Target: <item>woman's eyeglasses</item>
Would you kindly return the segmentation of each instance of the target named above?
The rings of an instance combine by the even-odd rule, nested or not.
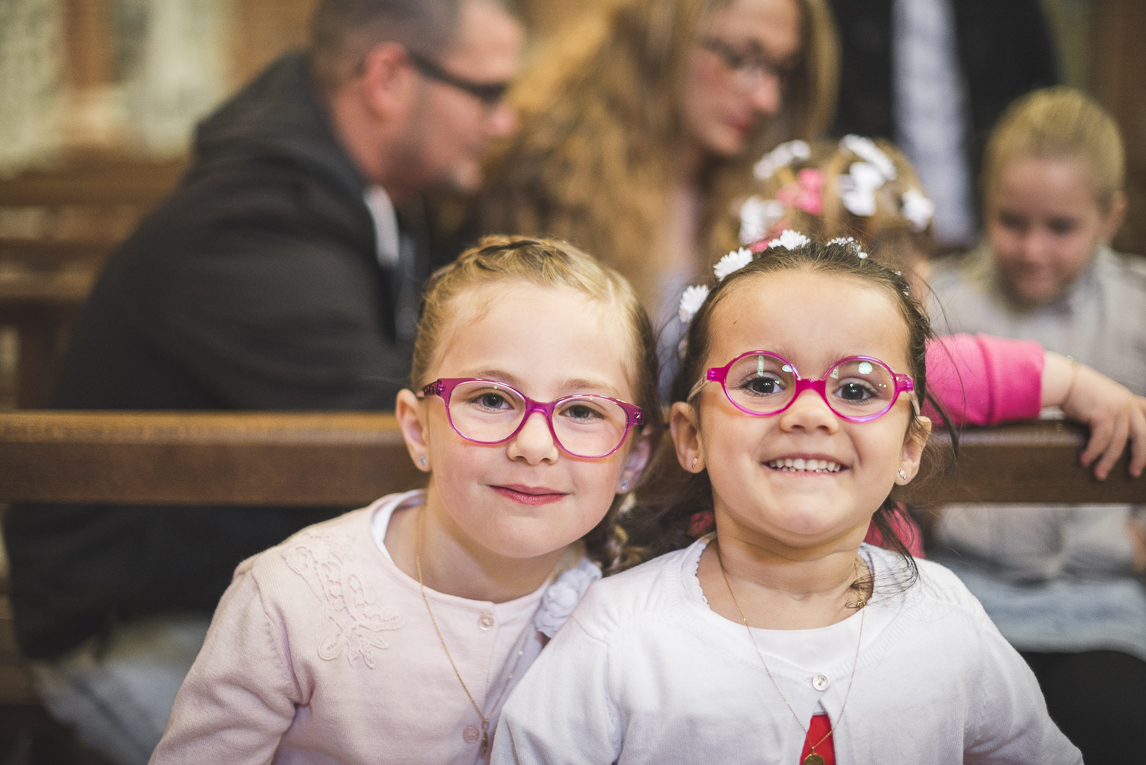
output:
[[[820,378],[801,378],[793,364],[777,354],[766,351],[751,351],[735,358],[723,367],[708,368],[705,379],[699,380],[688,396],[689,401],[699,393],[705,383],[712,381],[720,383],[728,399],[738,409],[753,416],[771,416],[785,411],[805,389],[815,390],[835,414],[846,421],[860,423],[877,419],[891,410],[901,392],[911,392],[914,409],[919,414],[919,406],[914,394],[914,383],[910,376],[893,372],[886,364],[872,357],[854,356],[839,360]]]
[[[743,92],[750,92],[755,90],[769,78],[777,79],[782,89],[786,87],[792,72],[791,66],[779,65],[762,57],[740,51],[720,39],[712,37],[704,37],[697,42],[701,47],[716,55],[732,74],[735,87]]]
[[[644,424],[643,410],[635,405],[598,395],[571,395],[546,403],[535,401],[503,382],[471,378],[440,378],[422,388],[420,396],[437,395],[445,401],[450,425],[463,439],[483,445],[494,445],[506,442],[517,435],[530,415],[537,411],[543,413],[555,442],[565,452],[576,457],[593,459],[610,455],[621,446],[632,427]]]

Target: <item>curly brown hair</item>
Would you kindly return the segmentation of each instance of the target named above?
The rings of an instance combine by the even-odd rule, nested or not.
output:
[[[583,19],[540,54],[509,95],[521,121],[517,134],[492,152],[480,207],[484,230],[561,237],[596,254],[631,280],[645,306],[655,306],[658,278],[657,234],[669,223],[674,162],[684,136],[682,88],[690,53],[705,20],[730,0],[613,0],[595,4]],[[837,48],[834,26],[824,0],[798,0],[803,18],[803,51],[789,82],[782,112],[765,123],[741,155],[730,158],[710,157],[698,190],[703,203],[698,240],[702,253],[713,257],[718,251],[716,234],[730,204],[752,181],[750,164],[766,150],[789,138],[818,136],[827,128],[834,108],[837,83]]]

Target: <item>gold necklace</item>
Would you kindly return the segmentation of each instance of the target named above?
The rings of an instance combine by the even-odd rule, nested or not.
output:
[[[716,552],[721,572],[735,607],[747,631],[760,660],[778,693],[804,733],[806,739],[809,732],[784,695],[766,663],[744,614],[738,603],[724,567],[718,543],[716,544]],[[861,617],[857,650],[847,691],[836,723],[823,738],[810,747],[810,753],[802,760],[802,765],[824,765],[824,758],[814,750],[832,735],[842,719],[854,680],[862,638],[866,601],[861,594],[858,606],[861,613]],[[856,571],[856,581],[859,581],[858,569]]]
[[[497,707],[505,691],[512,680],[524,651],[525,643],[528,638],[529,630],[526,631],[509,674],[498,695],[488,713],[484,714],[466,685],[449,651],[441,631],[437,624],[425,591],[420,560],[419,537],[419,531],[423,516],[420,510],[414,529],[414,541],[416,566],[421,593],[431,620],[442,646],[460,684],[467,695],[473,707],[481,720],[482,735],[481,740],[481,754],[483,758],[489,749],[489,718]]]

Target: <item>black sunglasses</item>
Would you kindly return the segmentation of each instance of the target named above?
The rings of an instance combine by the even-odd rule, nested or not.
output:
[[[407,49],[407,54],[410,60],[421,73],[426,76],[457,88],[475,97],[488,107],[493,107],[503,99],[510,85],[509,81],[494,83],[480,83],[453,74],[445,70],[432,60]]]

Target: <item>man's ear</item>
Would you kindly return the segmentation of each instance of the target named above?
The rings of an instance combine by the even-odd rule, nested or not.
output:
[[[637,435],[626,458],[625,464],[618,479],[616,493],[625,493],[633,489],[639,481],[642,473],[649,461],[655,445],[652,443],[650,434],[643,432]]]
[[[360,81],[365,103],[375,115],[384,118],[392,118],[406,107],[415,91],[416,73],[410,63],[405,48],[397,42],[385,42],[371,48],[364,57]]]
[[[416,467],[423,472],[429,472],[432,468],[429,457],[428,425],[422,403],[410,389],[403,389],[398,394],[395,406],[395,415],[402,433],[408,451]]]
[[[684,469],[693,473],[701,472],[705,467],[702,441],[699,430],[699,424],[696,411],[690,404],[683,402],[677,402],[672,405],[669,420],[670,430],[674,443],[679,462]]]
[[[932,423],[929,417],[917,416],[918,426],[910,429],[903,445],[901,452],[896,480],[896,484],[905,485],[914,479],[919,469],[922,454],[932,428]]]

